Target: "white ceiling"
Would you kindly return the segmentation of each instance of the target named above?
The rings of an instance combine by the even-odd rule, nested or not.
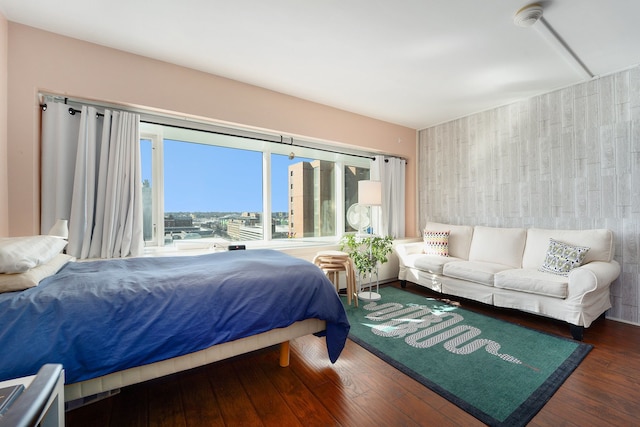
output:
[[[0,10],[8,20],[226,77],[368,116],[419,129],[587,80],[535,29],[543,24],[539,22],[531,28],[516,27],[513,22],[515,12],[534,0],[159,0],[152,1],[132,0],[87,1],[83,0],[0,0]],[[544,6],[544,18],[569,45],[596,76],[609,74],[640,63],[640,0],[556,0],[539,2]]]

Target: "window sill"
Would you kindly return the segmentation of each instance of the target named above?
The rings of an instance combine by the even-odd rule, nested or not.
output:
[[[205,254],[226,251],[224,244],[241,244],[245,245],[247,250],[256,249],[270,249],[279,250],[294,256],[311,260],[319,250],[334,250],[339,249],[338,241],[334,237],[326,239],[287,239],[268,241],[249,241],[239,242],[217,241],[206,239],[201,239],[177,241],[172,244],[160,247],[145,247],[144,256],[152,257],[155,256],[188,256]]]

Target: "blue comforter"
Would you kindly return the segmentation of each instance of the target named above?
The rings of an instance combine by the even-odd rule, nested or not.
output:
[[[341,302],[332,284],[316,266],[306,261],[273,250],[246,250],[191,256],[139,258],[69,263],[56,274],[44,280],[36,287],[20,292],[0,294],[0,380],[35,374],[44,363],[62,363],[68,384],[197,351],[219,343],[234,340],[288,325],[307,318],[318,318],[327,321],[326,340],[330,361],[335,362],[343,348],[350,327]]]

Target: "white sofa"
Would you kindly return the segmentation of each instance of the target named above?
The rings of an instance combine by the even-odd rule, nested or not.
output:
[[[496,306],[517,309],[565,321],[570,324],[573,338],[582,341],[584,329],[611,307],[609,290],[611,283],[620,275],[620,266],[613,258],[614,253],[613,232],[605,229],[577,230],[565,230],[510,228],[456,225],[428,222],[424,231],[449,231],[448,242],[448,256],[424,254],[425,242],[416,242],[396,245],[394,249],[399,259],[399,279],[403,287],[409,281],[447,295],[457,296]],[[565,243],[589,248],[581,265],[573,269],[565,276],[538,270],[545,261],[551,238]]]

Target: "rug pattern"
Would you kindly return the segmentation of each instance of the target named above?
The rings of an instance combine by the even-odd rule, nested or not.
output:
[[[349,338],[439,394],[488,425],[495,426],[515,426],[526,425],[544,405],[590,351],[593,346],[544,333],[466,310],[456,305],[389,287],[384,287],[379,290],[383,299],[371,302],[361,301],[359,309],[348,305],[342,298],[352,327]]]

